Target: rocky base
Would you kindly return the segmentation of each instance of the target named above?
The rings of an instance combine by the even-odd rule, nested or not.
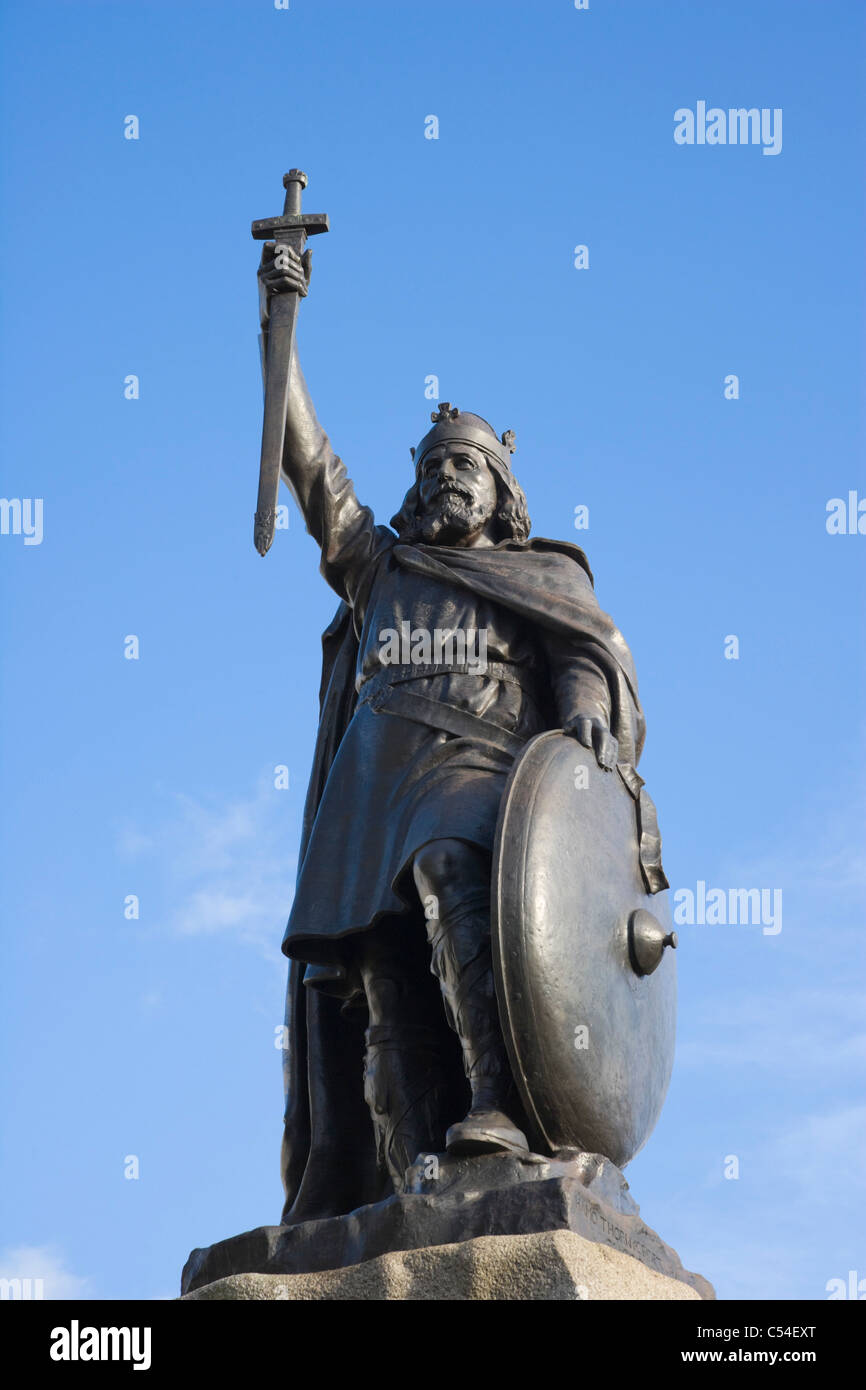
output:
[[[635,1259],[565,1230],[532,1235],[486,1236],[457,1243],[383,1255],[345,1269],[306,1274],[284,1275],[247,1273],[228,1276],[186,1295],[184,1301],[259,1300],[435,1300],[506,1300],[559,1301],[612,1300],[701,1300],[701,1294],[684,1282],[656,1273]]]
[[[216,1298],[577,1298],[585,1296],[599,1298],[714,1298],[712,1287],[701,1276],[685,1270],[676,1254],[642,1221],[623,1174],[603,1156],[569,1151],[554,1156],[498,1154],[463,1158],[422,1154],[406,1174],[405,1191],[347,1214],[288,1226],[261,1227],[191,1253],[182,1275],[182,1294]],[[603,1292],[606,1288],[666,1288],[675,1283],[678,1293]],[[487,1286],[513,1292],[480,1292]],[[417,1292],[442,1287],[452,1292]],[[514,1292],[519,1288],[548,1292]]]

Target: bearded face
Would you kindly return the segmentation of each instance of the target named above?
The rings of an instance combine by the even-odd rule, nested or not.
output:
[[[420,468],[419,491],[421,505],[420,522],[421,539],[427,543],[457,546],[490,543],[492,522],[497,508],[497,491],[495,477],[488,465],[483,451],[466,443],[437,445],[425,455]]]

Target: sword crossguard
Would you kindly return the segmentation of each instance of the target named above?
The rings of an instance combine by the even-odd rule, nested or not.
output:
[[[282,216],[257,220],[252,223],[251,231],[254,239],[265,240],[272,238],[298,244],[294,249],[301,251],[305,237],[329,231],[329,221],[326,214],[304,214],[301,210],[302,193],[308,182],[307,174],[298,169],[293,169],[284,175],[282,180],[286,193]],[[293,237],[287,235],[293,232],[303,234]]]

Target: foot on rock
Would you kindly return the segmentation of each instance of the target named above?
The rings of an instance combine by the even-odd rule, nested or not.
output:
[[[449,1153],[460,1155],[502,1151],[525,1153],[529,1151],[527,1138],[504,1112],[494,1110],[472,1110],[463,1121],[450,1127],[446,1135],[446,1148]]]

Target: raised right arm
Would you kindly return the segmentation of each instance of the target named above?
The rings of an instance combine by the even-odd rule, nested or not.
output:
[[[303,515],[307,529],[321,548],[321,573],[344,601],[353,604],[376,553],[394,537],[384,528],[377,527],[370,509],[359,504],[343,463],[334,452],[316,414],[294,346],[287,414],[282,474]],[[259,275],[263,373],[266,369],[269,310],[272,294],[295,290],[305,296],[309,281],[309,255],[302,260],[290,252],[290,268],[278,271],[273,268],[273,246],[265,244]]]

